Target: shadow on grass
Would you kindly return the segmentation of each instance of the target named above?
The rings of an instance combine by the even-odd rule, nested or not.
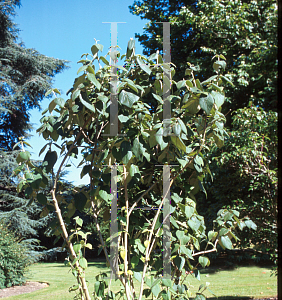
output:
[[[254,266],[264,268],[268,268],[270,269],[275,265],[271,264],[260,264],[252,262],[246,263],[248,264],[244,263],[235,264],[231,265],[221,264],[216,264],[212,266],[205,268],[206,269],[198,268],[198,271],[199,269],[201,275],[212,274],[214,274],[223,271],[233,271],[238,268],[241,267],[252,267]],[[96,257],[98,258],[90,259],[88,261],[88,267],[93,267],[93,266],[100,269],[106,269],[108,270],[105,272],[109,271],[106,265],[106,258],[102,257]],[[63,262],[56,262],[56,266],[53,267],[57,268],[66,267]],[[139,264],[137,268],[138,271],[142,271],[143,269],[141,265]],[[231,300],[234,298],[231,297],[227,298],[222,298],[222,300],[225,299]],[[249,298],[236,298],[236,297],[233,299],[251,299]],[[212,299],[214,298],[210,298],[208,299]]]
[[[95,266],[97,268],[103,268],[103,269],[107,268],[106,265],[106,259],[104,258],[97,258],[95,259],[89,259],[88,262],[88,267],[93,266]],[[68,266],[65,266],[63,261],[55,262],[47,262],[50,264],[57,264],[52,267],[56,268],[68,268]]]

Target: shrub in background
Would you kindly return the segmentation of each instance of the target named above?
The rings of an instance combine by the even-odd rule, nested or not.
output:
[[[26,247],[8,230],[7,227],[0,223],[0,277],[0,287],[1,289],[15,285],[19,285],[24,284],[26,280],[25,276],[28,266],[31,262],[27,255],[28,251]]]
[[[244,229],[237,243],[236,248],[245,249],[250,247],[253,253],[250,257],[256,261],[270,259],[275,262],[277,258],[277,187],[278,179],[277,175],[278,137],[278,116],[276,112],[270,111],[266,112],[261,108],[254,106],[250,102],[249,107],[235,111],[233,115],[233,130],[229,132],[229,136],[226,140],[222,148],[215,147],[208,155],[211,162],[210,167],[213,178],[213,183],[208,177],[206,181],[207,199],[204,197],[198,197],[198,207],[199,213],[202,213],[206,220],[208,229],[212,226],[212,220],[216,216],[218,208],[234,209],[238,210],[241,216],[250,216],[258,227],[257,231],[251,233]]]

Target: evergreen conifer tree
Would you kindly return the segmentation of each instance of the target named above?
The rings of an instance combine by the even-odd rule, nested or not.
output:
[[[0,0],[0,218],[3,223],[21,239],[23,243],[27,244],[31,252],[30,257],[34,260],[38,259],[38,251],[34,252],[39,247],[38,232],[44,229],[52,216],[51,214],[40,219],[40,215],[42,211],[42,205],[36,204],[27,205],[28,201],[23,193],[18,194],[16,188],[18,180],[13,171],[17,166],[16,158],[20,150],[18,146],[13,151],[13,147],[20,137],[27,137],[31,128],[29,111],[34,108],[40,108],[40,103],[45,96],[46,91],[52,87],[52,80],[54,76],[67,68],[67,61],[45,56],[34,49],[27,49],[24,44],[19,38],[19,30],[13,20],[15,13],[15,8],[21,5],[21,0]]]

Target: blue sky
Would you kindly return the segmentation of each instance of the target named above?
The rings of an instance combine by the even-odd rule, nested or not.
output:
[[[19,35],[27,48],[33,48],[47,56],[66,60],[70,61],[69,65],[70,69],[66,70],[60,74],[56,75],[53,86],[61,90],[63,99],[68,99],[65,93],[72,87],[73,82],[77,75],[77,69],[82,65],[77,63],[83,53],[91,53],[91,46],[95,43],[94,38],[98,39],[100,44],[104,45],[103,55],[106,54],[110,45],[110,24],[101,22],[127,22],[122,24],[118,24],[118,46],[121,47],[121,54],[125,53],[128,41],[131,37],[135,38],[135,33],[142,33],[145,26],[148,20],[141,20],[141,18],[130,13],[128,6],[133,4],[133,0],[102,0],[104,1],[86,0],[82,1],[76,0],[22,0],[22,6],[16,10],[17,15],[14,19],[21,31]],[[46,141],[33,130],[33,137],[28,141],[34,149],[30,149],[33,159],[44,159],[44,154],[38,157],[39,150],[45,145]],[[87,179],[85,176],[81,181],[78,170],[73,166],[69,168],[70,174],[65,178],[77,184],[87,183]],[[31,110],[31,120],[36,130],[40,125],[41,112],[36,110]],[[42,110],[46,108],[51,100],[45,99],[41,104]],[[142,47],[136,40],[136,53],[142,53]],[[77,164],[81,161],[78,160],[73,162]]]

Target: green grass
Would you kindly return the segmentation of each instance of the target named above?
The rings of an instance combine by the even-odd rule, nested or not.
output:
[[[230,300],[256,298],[265,298],[277,295],[277,277],[274,276],[270,277],[271,267],[246,266],[248,267],[239,267],[232,270],[228,270],[213,268],[208,268],[201,271],[201,282],[190,275],[185,282],[188,286],[188,282],[192,285],[193,297],[201,283],[211,282],[209,288],[217,295],[219,300],[227,299]],[[31,266],[30,269],[29,281],[48,282],[50,286],[35,292],[20,295],[6,298],[5,299],[15,300],[34,299],[43,300],[47,299],[54,300],[66,300],[73,299],[75,293],[69,293],[68,288],[76,283],[74,276],[68,272],[69,268],[64,266],[63,263],[39,263]],[[86,274],[86,279],[89,281],[90,293],[92,293],[94,289],[95,276],[101,272],[106,272],[106,267],[105,262],[101,261],[95,262],[90,262]],[[209,292],[205,292],[208,298],[216,299]],[[113,285],[113,291],[117,291],[118,287],[117,283]]]

